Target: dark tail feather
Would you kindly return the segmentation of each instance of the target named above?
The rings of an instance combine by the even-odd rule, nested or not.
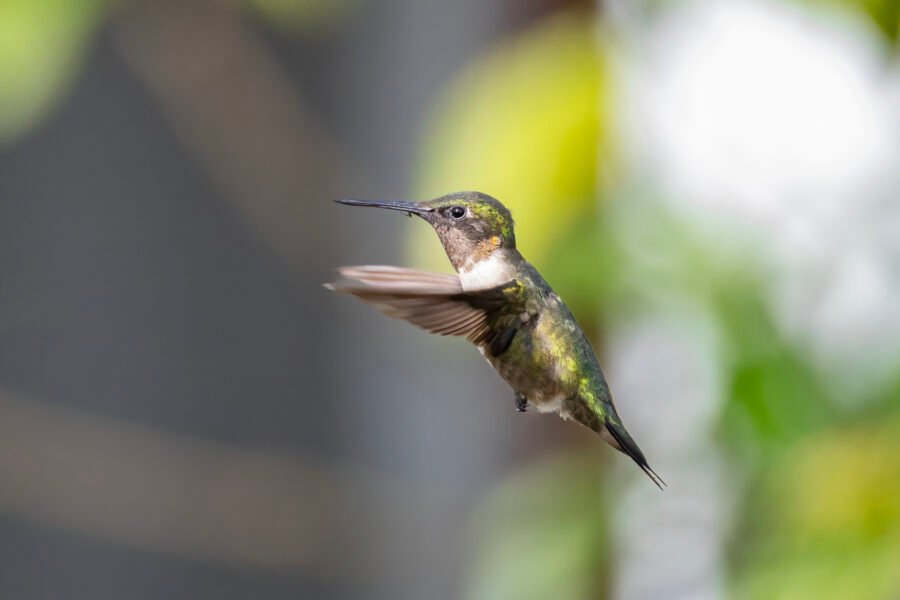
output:
[[[619,445],[619,450],[629,456],[658,487],[662,490],[667,484],[655,472],[649,465],[641,450],[622,425],[614,422],[607,418],[605,421],[606,428]]]

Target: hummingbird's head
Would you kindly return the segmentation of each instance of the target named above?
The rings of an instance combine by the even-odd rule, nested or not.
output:
[[[338,200],[342,204],[383,208],[401,211],[416,215],[429,222],[437,233],[454,268],[460,270],[489,257],[498,249],[515,249],[514,223],[510,211],[495,198],[481,192],[467,191],[449,194],[432,200],[421,202]]]

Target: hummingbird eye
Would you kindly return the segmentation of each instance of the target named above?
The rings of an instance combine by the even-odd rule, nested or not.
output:
[[[450,210],[450,215],[453,219],[457,220],[461,219],[465,216],[466,212],[465,207],[461,206],[453,206]]]

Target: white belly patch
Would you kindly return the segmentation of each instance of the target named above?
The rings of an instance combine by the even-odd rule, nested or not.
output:
[[[542,398],[537,398],[531,402],[540,413],[558,413],[562,419],[567,419],[571,416],[564,406],[565,395],[561,394],[556,394],[558,395],[546,399]]]

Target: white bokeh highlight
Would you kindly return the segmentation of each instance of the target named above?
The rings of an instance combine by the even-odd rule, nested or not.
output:
[[[900,73],[884,42],[860,14],[827,12],[835,7],[741,0],[702,0],[665,6],[654,15],[645,5],[612,1],[608,12],[616,26],[627,31],[614,48],[614,89],[621,90],[614,115],[633,188],[655,192],[709,243],[709,253],[734,249],[764,276],[766,303],[779,332],[817,367],[835,401],[851,409],[889,384],[900,363],[900,89]],[[724,398],[720,380],[726,369],[712,315],[704,315],[701,295],[696,310],[669,307],[617,328],[608,347],[608,371],[622,416],[662,476],[671,482],[664,502],[640,481],[631,482],[616,504],[615,598],[724,598],[724,542],[733,492],[740,482],[731,481],[710,429]]]
[[[731,238],[754,250],[747,260],[760,261],[771,275],[768,303],[779,329],[834,382],[835,401],[851,404],[886,384],[900,362],[900,311],[895,308],[900,293],[900,202],[895,195],[900,183],[900,99],[896,66],[889,61],[886,46],[863,19],[768,2],[708,1],[688,4],[667,13],[635,37],[643,42],[624,49],[619,71],[626,91],[620,102],[624,141],[637,174],[655,181],[673,207],[692,223],[706,225],[718,244]]]

